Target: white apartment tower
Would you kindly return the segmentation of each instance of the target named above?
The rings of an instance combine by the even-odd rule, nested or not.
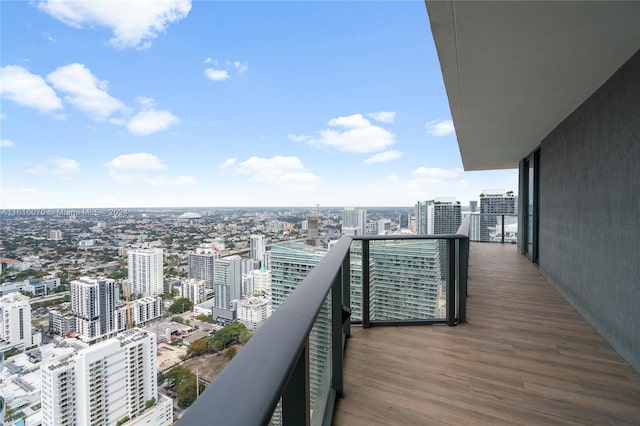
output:
[[[347,228],[355,228],[353,235],[366,235],[366,219],[367,213],[366,209],[362,208],[344,208],[343,214],[343,218],[342,222],[343,232]]]
[[[260,266],[264,266],[264,257],[266,249],[264,235],[250,235],[250,259],[260,262]]]
[[[163,280],[163,250],[158,247],[153,249],[146,249],[130,250],[128,253],[128,280],[130,288],[131,295],[141,295],[142,297],[162,295],[164,291]]]
[[[146,402],[158,400],[157,386],[156,345],[156,334],[135,328],[119,334],[115,337],[83,349],[76,354],[54,360],[44,364],[41,368],[42,386],[41,392],[42,404],[42,425],[114,425],[125,417],[132,419],[141,415],[146,409]],[[155,416],[155,424],[168,425],[172,423],[172,412],[161,403],[148,410],[160,409],[161,417]]]
[[[96,278],[82,277],[78,280],[75,280],[70,283],[70,291],[71,307],[75,320],[75,329],[85,340],[93,340],[101,336],[116,332],[118,331],[116,312],[116,303],[118,299],[117,285],[114,279]]]
[[[215,304],[213,308],[213,317],[223,321],[234,321],[235,317],[234,301],[239,301],[242,297],[242,287],[241,258],[235,255],[215,260],[215,281],[216,285],[215,292]]]
[[[11,293],[0,298],[0,339],[5,342],[0,342],[2,346],[7,345],[21,349],[28,347],[38,343],[33,341],[31,325],[31,309],[28,297],[19,293]]]
[[[190,253],[188,259],[188,278],[199,280],[203,280],[205,283],[205,288],[213,294],[214,286],[214,261],[219,258],[218,252],[212,248],[206,249],[198,248],[195,253]]]
[[[269,299],[262,297],[248,297],[250,298],[244,299],[237,304],[237,319],[249,329],[253,331],[257,331],[271,315],[271,305]]]
[[[207,293],[204,280],[190,278],[181,280],[181,294],[183,298],[187,298],[195,304],[199,304],[205,302]]]

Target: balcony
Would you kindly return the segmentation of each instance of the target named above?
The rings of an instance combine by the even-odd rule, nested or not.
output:
[[[182,418],[180,425],[211,424],[305,424],[370,425],[444,423],[469,424],[548,424],[553,423],[640,424],[640,378],[540,275],[536,267],[516,251],[516,245],[469,243],[466,237],[458,234],[446,238],[446,266],[448,279],[444,317],[380,320],[367,311],[369,271],[362,271],[362,327],[349,322],[340,301],[353,307],[352,293],[354,263],[349,254],[354,242],[342,240],[307,277]],[[326,340],[313,342],[313,334],[318,326],[328,333]],[[368,247],[374,241],[363,241],[362,257],[371,259]],[[323,348],[324,368],[318,368],[318,347]],[[329,323],[319,321],[323,309],[331,312]],[[465,247],[469,247],[467,283],[466,264]],[[468,298],[458,297],[468,284]],[[452,327],[425,326],[421,324],[448,325]],[[220,413],[212,419],[208,412]]]

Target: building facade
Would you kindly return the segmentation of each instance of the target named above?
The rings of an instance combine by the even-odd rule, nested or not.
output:
[[[18,293],[14,293],[0,297],[0,341],[0,345],[5,349],[13,347],[23,350],[28,347],[40,343],[40,339],[35,340],[32,335],[30,299],[26,296]]]
[[[118,292],[115,280],[102,278],[81,277],[79,280],[75,280],[70,283],[70,290],[71,308],[75,321],[75,329],[85,340],[92,340],[118,331],[118,327],[116,314],[116,304],[118,301]]]
[[[161,248],[128,250],[128,280],[130,288],[131,295],[139,295],[143,297],[163,295],[164,291],[163,260],[163,250]]]
[[[242,287],[241,258],[236,255],[218,259],[215,263],[215,281],[216,285],[215,292],[215,305],[213,309],[213,317],[219,321],[224,322],[229,322],[236,319],[235,302],[241,300],[242,296]]]
[[[147,408],[148,404],[155,403],[164,415],[154,424],[169,425],[173,422],[172,416],[162,404],[157,404],[158,396],[157,390],[156,341],[155,334],[139,329],[131,329],[119,334],[115,337],[81,350],[76,354],[53,360],[42,365],[41,370],[42,385],[41,396],[43,426],[66,425],[113,425],[125,418],[133,419],[148,409],[153,410],[154,406]]]

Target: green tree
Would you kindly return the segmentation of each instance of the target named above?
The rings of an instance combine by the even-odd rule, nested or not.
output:
[[[237,353],[237,351],[235,347],[229,347],[225,352],[225,357],[226,357],[231,360],[231,359],[235,358],[234,357]]]
[[[200,339],[191,343],[187,351],[187,354],[189,357],[202,355],[208,352],[208,343],[206,339]]]
[[[185,298],[177,298],[168,309],[169,312],[173,314],[177,314],[182,313],[188,311],[192,308],[193,304],[189,299]]]

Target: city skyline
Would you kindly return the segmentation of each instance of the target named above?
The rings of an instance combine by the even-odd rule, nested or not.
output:
[[[417,200],[453,195],[465,205],[487,187],[516,188],[516,171],[463,172],[439,65],[422,3],[235,3],[175,1],[145,13],[131,14],[119,4],[44,2],[2,2],[2,208],[273,206],[325,205],[410,206]],[[125,29],[122,16],[136,16]]]

